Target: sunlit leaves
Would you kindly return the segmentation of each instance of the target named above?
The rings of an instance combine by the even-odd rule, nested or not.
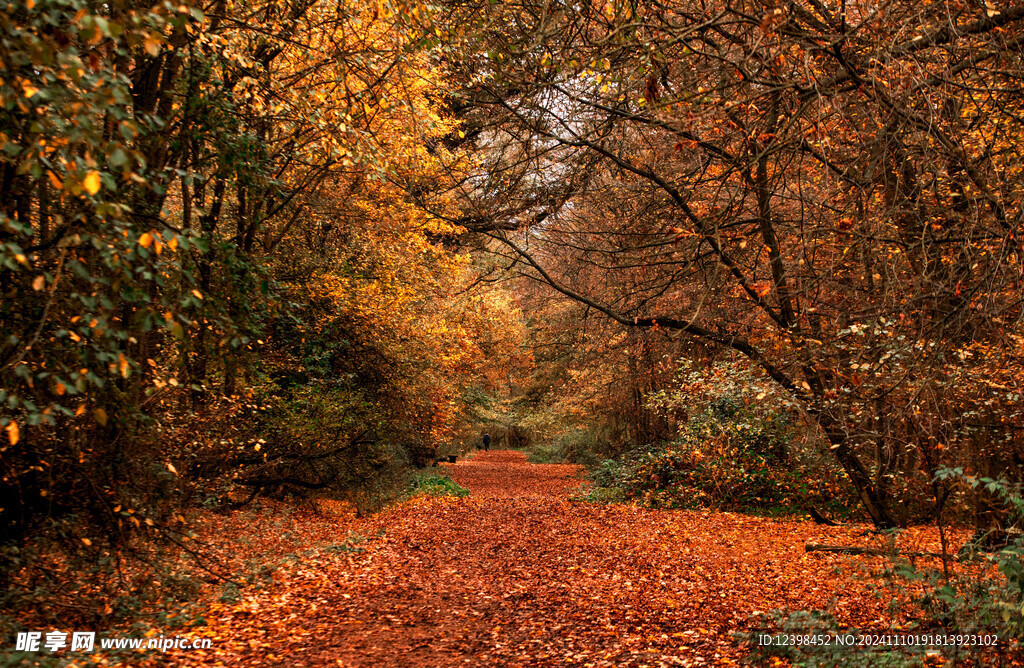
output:
[[[7,435],[10,445],[16,445],[20,438],[20,430],[16,421],[10,420],[4,429]]]
[[[83,187],[89,194],[94,195],[99,192],[101,185],[100,173],[96,171],[90,171],[85,177],[82,183]]]

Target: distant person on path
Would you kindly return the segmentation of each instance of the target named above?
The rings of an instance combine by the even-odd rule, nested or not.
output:
[[[483,448],[485,451],[489,451],[489,446],[491,442],[491,438],[489,434],[485,432],[483,436]]]

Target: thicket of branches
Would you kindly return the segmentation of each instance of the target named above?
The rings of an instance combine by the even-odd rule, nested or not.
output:
[[[952,488],[934,474],[945,465],[965,465],[976,473],[1022,480],[1021,401],[1021,149],[1022,8],[1011,3],[967,2],[619,2],[582,3],[450,3],[446,21],[468,24],[456,108],[479,150],[483,174],[462,184],[461,195],[474,220],[487,220],[495,248],[525,275],[583,306],[578,313],[601,313],[625,327],[661,331],[655,362],[690,341],[691,357],[709,359],[726,353],[746,359],[780,386],[818,432],[876,526],[895,526],[896,508],[908,502],[941,510]],[[975,500],[979,529],[1000,531],[999,504],[979,493]],[[633,387],[649,390],[654,367],[647,372]],[[631,365],[652,357],[634,345]]]

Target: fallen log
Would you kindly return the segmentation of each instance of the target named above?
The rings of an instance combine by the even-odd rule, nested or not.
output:
[[[842,546],[811,543],[807,543],[805,546],[805,552],[827,552],[856,555],[891,556],[921,557],[946,558],[952,560],[956,559],[955,555],[930,552],[909,552],[897,549],[891,550],[853,546]]]

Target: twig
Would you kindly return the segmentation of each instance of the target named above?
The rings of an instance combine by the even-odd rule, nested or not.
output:
[[[829,552],[856,555],[894,556],[929,557],[943,559],[944,555],[941,553],[929,552],[910,552],[897,549],[887,550],[872,548],[853,546],[840,546],[823,544],[807,543],[805,546],[805,552]]]

